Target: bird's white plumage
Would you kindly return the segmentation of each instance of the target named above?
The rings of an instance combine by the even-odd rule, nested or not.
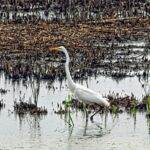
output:
[[[68,53],[64,46],[59,46],[61,47],[54,48],[51,50],[55,50],[64,52],[66,56],[65,70],[68,82],[68,85],[70,90],[73,94],[78,100],[83,102],[85,103],[92,104],[94,103],[108,107],[109,107],[110,104],[109,103],[107,98],[101,97],[103,96],[96,92],[94,92],[94,91],[79,84],[77,84],[72,80],[69,69],[69,61],[70,61]]]
[[[78,84],[76,84],[76,87],[74,93],[75,97],[79,100],[85,102],[83,103],[91,104],[95,103],[100,105],[109,106],[108,99],[103,97],[98,93],[90,89]]]

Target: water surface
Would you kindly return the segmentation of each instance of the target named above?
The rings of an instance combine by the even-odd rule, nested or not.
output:
[[[137,149],[142,150],[140,149],[148,150],[150,147],[150,120],[147,119],[145,113],[136,113],[135,115],[126,113],[120,114],[117,116],[109,114],[96,115],[94,119],[94,124],[89,120],[87,123],[85,120],[85,116],[84,112],[76,112],[75,110],[71,113],[74,123],[74,127],[69,126],[67,117],[64,115],[61,116],[54,113],[53,109],[57,110],[57,103],[61,104],[61,102],[65,99],[69,92],[69,91],[64,80],[61,84],[59,82],[55,81],[50,89],[49,86],[50,84],[46,81],[40,81],[40,88],[38,100],[38,106],[45,106],[48,110],[48,114],[44,116],[32,116],[28,115],[20,117],[13,113],[13,104],[14,100],[19,100],[19,97],[22,98],[25,96],[25,100],[28,100],[29,98],[33,99],[33,93],[30,82],[25,82],[13,83],[9,80],[5,79],[3,73],[0,77],[0,87],[8,90],[7,94],[3,95],[0,94],[0,99],[3,98],[5,102],[6,107],[0,111],[0,149],[5,149],[12,150],[10,149],[18,150],[22,149],[27,150],[42,150],[56,149],[61,150],[72,150],[81,149],[90,150],[105,149],[109,150],[116,149],[114,150],[127,149],[131,150]],[[116,92],[129,95],[132,93],[140,100],[145,92],[142,86],[137,77],[127,78],[123,79],[120,81],[112,80],[114,79],[107,77],[101,76],[95,79],[94,77],[88,78],[88,80],[83,82],[84,85],[98,92],[100,92],[104,95],[111,93]]]

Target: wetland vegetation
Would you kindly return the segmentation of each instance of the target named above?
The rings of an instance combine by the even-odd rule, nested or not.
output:
[[[95,150],[101,145],[102,149],[143,149],[148,150],[150,147],[150,82],[149,74],[150,65],[150,2],[147,0],[134,1],[96,0],[62,0],[64,1],[56,0],[35,0],[2,0],[0,7],[0,120],[1,124],[0,129],[0,149],[56,149],[73,150],[78,148]],[[70,65],[70,69],[71,75],[74,80],[102,94],[109,99],[111,105],[109,109],[101,107],[101,111],[95,117],[92,121],[85,119],[86,114],[82,103],[74,99],[70,98],[70,94],[68,89],[64,67],[65,58],[62,53],[51,53],[48,47],[64,45],[67,49],[71,60]],[[96,105],[85,105],[89,116],[90,116],[100,108]]]

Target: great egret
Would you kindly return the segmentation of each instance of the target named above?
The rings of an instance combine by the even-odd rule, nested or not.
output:
[[[71,74],[70,76],[69,65],[70,59],[67,51],[65,47],[63,46],[58,46],[60,47],[56,47],[50,48],[50,51],[60,51],[64,53],[66,57],[65,70],[68,82],[68,86],[71,92],[77,100],[81,101],[86,104],[96,104],[101,105],[107,107],[111,106],[110,105],[107,98],[104,98],[103,96],[96,92],[79,84],[75,83],[72,79]],[[93,117],[97,112],[95,114],[91,116],[91,120]]]

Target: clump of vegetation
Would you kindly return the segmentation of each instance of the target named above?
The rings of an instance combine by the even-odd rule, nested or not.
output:
[[[7,92],[8,91],[2,88],[0,90],[1,95],[2,94],[6,94]]]
[[[0,37],[1,41],[0,46],[0,70],[4,71],[7,77],[12,79],[17,80],[21,78],[27,78],[33,76],[39,79],[48,79],[52,81],[57,78],[61,80],[65,78],[65,73],[62,65],[58,64],[58,65],[54,67],[53,60],[61,62],[57,55],[53,56],[48,51],[50,46],[59,45],[63,45],[69,49],[70,57],[72,62],[79,62],[77,63],[71,63],[70,65],[73,70],[80,70],[74,74],[74,79],[84,79],[88,76],[101,74],[111,76],[115,78],[122,78],[126,76],[131,76],[136,74],[136,72],[140,71],[138,74],[145,68],[149,69],[148,60],[143,57],[135,57],[138,55],[145,55],[145,52],[132,50],[134,48],[145,48],[149,49],[148,33],[149,23],[149,19],[144,19],[134,18],[136,19],[118,20],[110,20],[104,21],[98,24],[90,24],[86,23],[82,24],[80,23],[75,25],[67,23],[67,27],[65,23],[50,23],[45,21],[41,21],[37,24],[22,24],[18,25],[11,22],[7,23],[0,23]],[[129,41],[138,41],[142,38],[147,43],[143,46],[133,45]],[[121,47],[119,43],[123,43],[128,41],[129,45],[123,45]],[[101,71],[97,70],[97,68],[101,68]],[[119,28],[116,31],[116,25]],[[143,74],[145,77],[146,73]]]
[[[0,10],[1,12],[0,16],[0,20],[5,22],[12,21],[15,23],[36,23],[40,20],[50,20],[54,22],[70,22],[74,23],[79,22],[85,22],[89,21],[90,23],[94,22],[94,21],[99,23],[99,20],[105,19],[109,19],[114,20],[117,18],[132,18],[139,17],[143,18],[149,16],[149,1],[144,0],[136,1],[128,1],[124,0],[120,1],[112,0],[111,2],[107,0],[98,1],[98,0],[65,0],[54,0],[56,1],[50,0],[19,0],[15,1],[9,0],[1,0]],[[40,11],[43,11],[42,16],[40,12]],[[54,15],[49,15],[53,12],[53,14],[56,14]]]
[[[62,108],[63,107],[58,104],[58,110],[57,111],[53,111],[57,114],[61,114],[59,115],[65,114],[66,116],[66,118],[68,118],[67,124],[68,122],[69,126],[74,126],[74,124],[73,120],[71,116],[71,110],[69,109],[73,108],[73,101],[72,96],[70,93],[66,98],[64,102],[63,100],[64,109]]]
[[[59,115],[63,114],[66,114],[67,112],[67,110],[62,108],[61,106],[60,109],[56,111],[55,109],[54,113],[57,114],[61,114]]]
[[[117,95],[109,95],[107,96],[109,100],[111,105],[110,110],[111,113],[123,113],[121,112],[125,111],[133,113],[137,113],[136,112],[138,109],[138,107],[136,106],[140,105],[138,100],[133,96],[135,95],[130,96],[126,96],[122,97],[118,95],[120,94],[115,94]]]
[[[122,112],[136,113],[138,111],[142,111],[147,112],[147,116],[148,115],[150,114],[150,96],[148,96],[144,97],[142,101],[140,102],[136,99],[134,95],[130,96],[126,96],[122,97],[118,95],[120,94],[112,94],[107,96],[108,100],[109,99],[110,104],[110,108],[106,110],[106,108],[102,106],[96,105],[98,104],[89,105],[87,104],[85,105],[81,102],[75,99],[72,99],[69,95],[67,99],[68,100],[63,101],[62,103],[64,107],[60,106],[58,111],[55,111],[55,113],[60,114],[64,114],[68,113],[69,108],[80,110],[84,112],[85,106],[87,110],[89,114],[90,113],[99,109],[99,108],[101,109],[100,113],[105,113],[106,111],[112,113],[124,113]]]
[[[20,93],[19,102],[15,101],[14,102],[14,111],[18,114],[26,114],[28,113],[32,115],[46,115],[48,112],[46,108],[40,107],[37,106],[39,93],[40,89],[40,83],[39,81],[33,82],[31,79],[30,81],[32,90],[33,98],[33,103],[31,98],[30,97],[29,101],[25,101],[25,93],[23,97],[21,97],[21,90]]]
[[[69,110],[69,108],[73,108],[73,100],[71,96],[72,95],[68,95],[65,100],[65,101],[62,102],[62,103],[64,107],[60,106],[62,105],[57,104],[58,108],[57,112],[55,109],[54,113],[59,114],[67,114]]]
[[[33,103],[31,101],[27,102],[25,102],[21,100],[18,102],[14,101],[14,110],[16,114],[27,114],[28,113],[32,115],[46,115],[48,112],[46,108],[38,107]]]
[[[147,116],[148,117],[150,118],[150,96],[149,94],[146,102],[146,106]]]

